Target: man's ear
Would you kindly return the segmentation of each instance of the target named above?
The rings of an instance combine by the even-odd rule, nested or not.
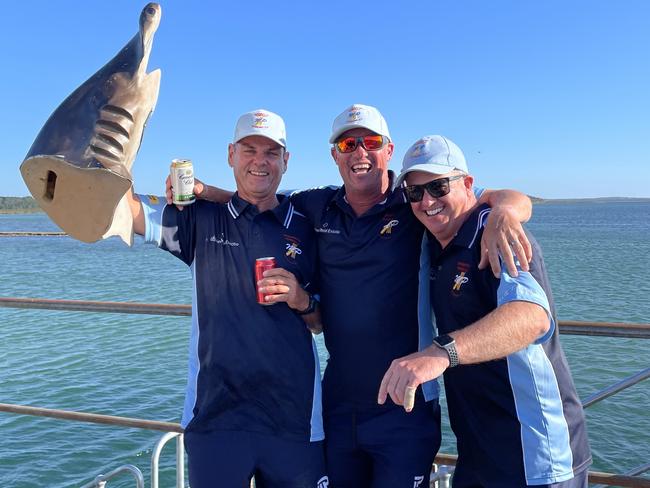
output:
[[[235,145],[231,143],[229,143],[227,152],[228,154],[228,163],[230,167],[233,167],[233,162],[235,147]]]
[[[285,150],[283,156],[284,165],[283,168],[283,174],[287,171],[289,158],[290,158],[290,154],[289,152]]]
[[[337,152],[335,148],[333,147],[330,148],[331,155],[336,165],[338,165],[337,156]]]

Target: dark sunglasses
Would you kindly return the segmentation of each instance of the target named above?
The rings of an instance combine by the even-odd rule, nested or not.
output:
[[[356,137],[347,137],[338,141],[334,145],[339,153],[350,153],[355,151],[360,144],[366,151],[376,151],[380,149],[388,142],[388,138],[380,135],[366,135],[368,136]]]
[[[424,184],[418,185],[407,185],[404,187],[405,193],[409,201],[413,203],[420,202],[423,198],[425,189],[429,195],[434,198],[439,198],[447,195],[450,191],[450,182],[456,180],[463,178],[468,175],[464,174],[436,179]]]

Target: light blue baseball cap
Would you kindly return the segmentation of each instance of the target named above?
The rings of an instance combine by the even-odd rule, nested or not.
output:
[[[467,174],[468,170],[465,158],[460,148],[454,143],[446,137],[439,135],[429,135],[421,138],[412,145],[407,151],[404,157],[401,172],[395,183],[396,187],[400,186],[409,172],[417,171],[421,171],[437,175],[445,174],[455,170],[461,171]]]

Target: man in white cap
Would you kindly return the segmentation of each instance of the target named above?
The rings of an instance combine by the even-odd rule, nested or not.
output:
[[[435,135],[421,138],[407,150],[397,185],[406,182],[404,190],[415,216],[426,227],[428,239],[422,254],[430,261],[421,270],[421,296],[420,321],[421,351],[394,360],[384,376],[379,395],[382,402],[388,394],[396,404],[402,404],[407,396],[425,382],[443,374],[451,426],[456,435],[459,456],[453,480],[454,488],[499,486],[504,488],[530,486],[561,488],[587,487],[587,470],[591,462],[584,416],[559,340],[551,291],[540,248],[532,236],[528,235],[534,251],[527,272],[520,268],[516,277],[504,272],[498,277],[478,267],[481,257],[480,240],[491,209],[477,201],[464,156],[460,148],[446,137]],[[431,307],[435,315],[438,336],[433,337]]]
[[[414,396],[414,405],[406,410],[391,401],[378,405],[378,392],[382,376],[393,360],[418,350],[418,271],[423,228],[411,212],[402,189],[392,189],[392,173],[387,169],[394,149],[385,119],[376,108],[354,103],[334,120],[330,141],[333,145],[331,151],[344,183],[343,187],[326,187],[295,193],[290,197],[296,208],[310,220],[318,235],[320,309],[329,357],[323,380],[323,405],[327,470],[332,486],[339,488],[366,488],[427,487],[432,464],[440,443],[440,414],[437,382],[429,382]],[[498,267],[497,243],[511,252],[505,240],[517,242],[515,248],[525,262],[527,245],[519,222],[530,217],[530,201],[520,193],[507,191],[485,191],[480,197],[495,207],[497,229],[488,243],[493,264]],[[197,187],[209,198],[224,201],[230,194],[201,184]]]
[[[181,210],[154,197],[139,196],[130,200],[136,233],[190,265],[194,282],[188,382],[182,422],[187,453],[190,483],[193,488],[247,487],[254,475],[259,486],[282,488],[325,488],[328,484],[323,457],[320,374],[315,345],[308,326],[317,327],[320,320],[309,286],[315,275],[316,243],[312,224],[297,212],[288,198],[275,193],[288,164],[284,121],[277,115],[262,108],[242,115],[237,122],[234,139],[228,148],[228,162],[235,176],[237,191],[224,205],[200,200]],[[266,271],[262,280],[256,283],[254,271],[256,259],[274,256],[277,268]],[[264,305],[257,302],[256,284],[265,298]]]

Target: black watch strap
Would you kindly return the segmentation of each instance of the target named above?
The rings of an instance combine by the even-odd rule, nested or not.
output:
[[[307,308],[303,310],[297,310],[296,312],[300,315],[305,315],[310,314],[314,312],[316,308],[317,301],[314,296],[314,295],[310,293],[309,296],[309,303]]]
[[[450,362],[449,367],[456,367],[459,363],[459,359],[457,351],[455,345],[455,340],[450,336],[446,334],[437,336],[433,339],[433,343],[440,348],[445,350],[447,352]]]

